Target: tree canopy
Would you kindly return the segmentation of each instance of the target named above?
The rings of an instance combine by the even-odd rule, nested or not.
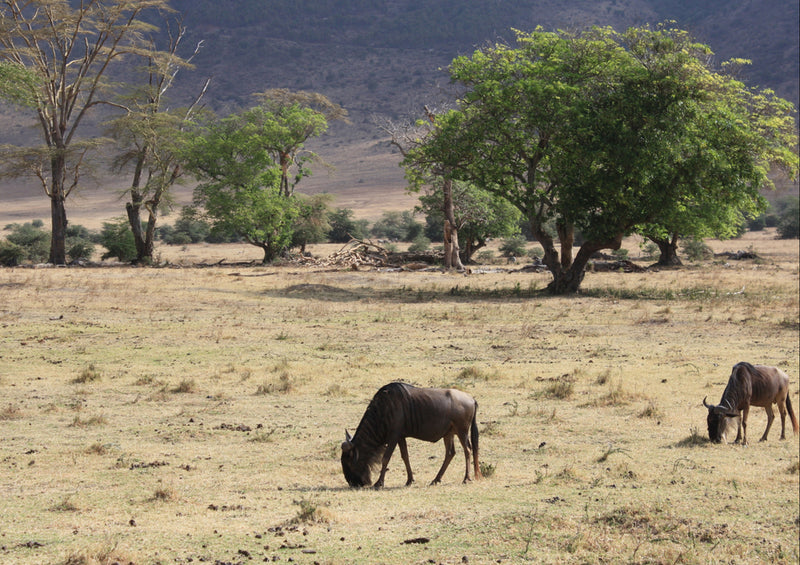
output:
[[[50,262],[63,265],[66,261],[65,245],[67,222],[65,201],[78,185],[81,169],[90,151],[98,145],[99,139],[80,139],[81,127],[90,111],[99,104],[111,104],[114,85],[107,78],[110,69],[125,55],[148,55],[149,47],[139,42],[141,34],[155,28],[141,19],[143,12],[150,9],[168,9],[167,0],[86,0],[77,4],[61,0],[1,0],[0,5],[0,58],[5,72],[13,72],[28,81],[22,89],[0,91],[34,110],[45,143],[38,147],[5,147],[6,174],[31,174],[38,178],[46,195],[50,198],[52,231]]]
[[[464,88],[456,109],[436,116],[434,132],[405,156],[406,166],[428,163],[450,178],[470,182],[513,203],[530,221],[532,232],[544,249],[544,261],[553,276],[551,292],[577,292],[590,256],[601,249],[617,249],[626,234],[651,230],[691,232],[715,222],[724,222],[734,210],[756,210],[764,205],[759,191],[770,184],[768,174],[773,163],[796,173],[797,163],[793,107],[770,92],[750,89],[722,70],[712,69],[712,51],[680,30],[661,26],[633,28],[621,34],[605,27],[578,32],[518,32],[516,46],[496,45],[454,60],[449,68],[452,80]],[[576,229],[585,239],[574,258],[572,248]],[[545,228],[545,223],[556,222],[558,241]]]

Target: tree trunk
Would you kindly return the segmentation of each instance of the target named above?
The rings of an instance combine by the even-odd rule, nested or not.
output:
[[[661,266],[679,266],[683,264],[677,254],[677,246],[678,238],[677,234],[673,234],[671,239],[651,237],[649,239],[658,245],[660,251],[660,255],[657,264]]]
[[[130,188],[131,201],[126,204],[126,210],[130,227],[133,235],[137,253],[135,263],[141,263],[145,261],[146,255],[146,249],[145,238],[142,230],[141,217],[142,196],[140,189],[142,173],[146,156],[146,149],[141,149],[138,154],[131,189]]]
[[[443,204],[445,219],[444,224],[444,244],[445,268],[449,270],[452,269],[463,271],[464,267],[461,261],[458,237],[458,230],[455,218],[454,205],[452,197],[452,181],[445,178],[443,186],[444,201]]]
[[[55,265],[66,265],[66,235],[67,221],[65,203],[65,198],[62,190],[51,195],[51,222],[52,226],[51,235],[51,245],[49,262]]]
[[[154,251],[154,246],[155,232],[158,214],[158,203],[153,203],[148,204],[148,223],[145,233],[143,255],[142,260],[147,262],[147,264],[152,264]]]
[[[63,151],[58,151],[56,155],[51,158],[51,187],[49,195],[51,202],[51,244],[49,262],[55,265],[66,265],[66,230],[67,226],[66,207],[66,191],[64,183],[66,175],[66,162]]]
[[[599,242],[586,242],[582,244],[574,259],[567,264],[563,257],[559,261],[559,255],[552,237],[545,231],[541,225],[532,222],[532,232],[544,249],[544,257],[543,261],[553,275],[553,281],[546,286],[551,294],[573,294],[578,292],[585,275],[585,268],[592,255],[602,249],[620,249],[623,235],[619,234],[610,240]],[[571,229],[567,228],[565,233],[567,244],[567,253],[571,254],[572,244]],[[562,240],[562,248],[566,241]]]
[[[559,237],[561,248],[561,265],[563,269],[569,269],[573,262],[574,229],[574,225],[570,223],[559,222],[557,224],[557,232]]]
[[[126,203],[126,211],[130,228],[132,232],[137,252],[135,263],[140,263],[144,260],[146,251],[145,248],[145,241],[140,216],[141,201],[134,196],[131,202]]]

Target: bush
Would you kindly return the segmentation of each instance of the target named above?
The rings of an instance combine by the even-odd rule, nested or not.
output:
[[[682,242],[682,252],[692,261],[699,261],[713,257],[713,252],[701,239],[689,239]]]
[[[100,242],[108,251],[102,255],[101,259],[117,258],[120,262],[130,262],[137,258],[137,253],[133,234],[126,219],[119,219],[114,223],[104,222],[100,235]]]
[[[180,217],[175,221],[174,226],[163,226],[157,229],[158,235],[164,243],[171,245],[184,245],[190,243],[196,243],[205,241],[211,236],[211,227],[209,223],[201,218],[195,207],[185,206],[181,210]]]
[[[0,240],[0,265],[11,267],[19,265],[24,261],[25,251],[18,245],[5,240]]]
[[[410,246],[409,245],[408,251],[414,253],[419,253],[427,251],[430,247],[432,241],[423,235],[419,234],[414,240]]]
[[[760,231],[764,230],[767,224],[766,215],[762,214],[749,220],[747,226],[750,231]]]
[[[524,236],[521,235],[510,238],[504,240],[499,248],[499,250],[504,257],[522,257],[526,255],[526,249],[527,241]]]
[[[50,251],[50,244],[51,234],[43,229],[43,222],[39,220],[23,224],[14,224],[8,225],[5,229],[12,231],[7,237],[8,242],[16,245],[23,250],[23,255],[19,262],[28,261],[36,263],[44,262],[48,260]]]
[[[86,261],[90,259],[94,252],[94,244],[90,241],[86,239],[68,238],[67,241],[67,255],[70,261]]]
[[[424,226],[413,219],[413,213],[409,211],[400,212],[394,211],[384,212],[380,219],[374,224],[371,232],[374,237],[387,239],[393,241],[412,241],[424,232]]]
[[[782,202],[782,205],[778,215],[779,219],[777,227],[779,237],[783,239],[790,239],[800,237],[800,199],[795,198],[789,198]]]
[[[368,234],[368,224],[366,220],[356,220],[353,218],[354,210],[343,208],[339,208],[330,213],[328,220],[330,225],[330,229],[327,235],[329,241],[333,243],[347,243],[351,238],[362,239]]]

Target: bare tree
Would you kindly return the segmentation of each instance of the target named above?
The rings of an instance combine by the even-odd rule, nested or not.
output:
[[[444,216],[444,231],[443,235],[445,268],[449,270],[454,269],[461,271],[465,269],[461,260],[458,236],[458,225],[455,218],[455,212],[452,193],[452,180],[448,174],[448,170],[439,163],[417,161],[408,164],[407,171],[417,177],[411,184],[441,183],[443,195],[442,209]],[[379,126],[391,136],[391,143],[396,146],[404,157],[408,159],[410,149],[424,143],[424,139],[435,130],[437,114],[427,106],[423,106],[427,121],[397,123],[386,120]]]
[[[198,42],[189,58],[182,59],[177,52],[186,30],[179,21],[176,29],[168,25],[168,44],[165,51],[157,51],[154,39],[150,40],[151,53],[147,58],[145,69],[147,80],[141,87],[136,89],[124,103],[126,110],[125,114],[109,122],[109,132],[123,150],[112,163],[116,171],[132,170],[131,186],[128,190],[130,199],[126,204],[126,211],[137,251],[136,263],[151,263],[153,258],[155,229],[160,208],[164,202],[169,200],[169,191],[183,173],[179,155],[180,134],[186,128],[209,85],[211,79],[207,79],[189,107],[178,110],[165,109],[164,98],[181,69],[191,66],[191,62],[202,46],[202,42]],[[143,207],[147,212],[147,225],[143,227],[141,217]]]
[[[150,47],[141,41],[143,34],[156,29],[139,18],[148,9],[169,10],[166,0],[83,0],[77,4],[66,0],[0,0],[0,59],[32,70],[37,79],[32,96],[35,111],[44,141],[43,146],[34,148],[5,147],[7,171],[11,175],[31,174],[38,178],[51,203],[51,218],[52,228],[50,261],[55,264],[66,264],[65,240],[67,223],[66,200],[78,185],[82,168],[90,151],[102,141],[80,139],[77,135],[91,110],[99,105],[116,105],[112,100],[114,90],[109,79],[110,70],[126,55],[149,55]]]

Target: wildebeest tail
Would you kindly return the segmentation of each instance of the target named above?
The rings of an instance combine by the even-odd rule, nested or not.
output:
[[[800,432],[800,428],[798,425],[798,420],[791,403],[790,396],[787,392],[786,401],[786,407],[789,414],[791,420],[794,433],[796,434]]]
[[[471,424],[470,435],[470,441],[472,449],[474,468],[474,475],[476,479],[482,476],[481,475],[479,461],[479,434],[477,424],[477,411],[478,405],[476,400],[475,407]]]

